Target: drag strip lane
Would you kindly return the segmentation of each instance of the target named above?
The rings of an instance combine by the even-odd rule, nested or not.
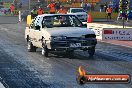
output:
[[[3,60],[6,62],[2,64],[0,68],[2,68],[3,67],[1,74],[2,75],[3,74],[6,81],[8,81],[9,84],[12,88],[16,85],[21,87],[24,88],[24,86],[30,88],[34,86],[35,85],[39,88],[43,87],[56,88],[81,88],[79,87],[86,88],[111,88],[111,85],[107,84],[90,84],[82,86],[80,86],[76,83],[75,76],[77,68],[81,65],[85,68],[88,73],[94,73],[92,74],[99,73],[127,73],[132,74],[131,70],[132,64],[131,66],[131,62],[128,62],[112,60],[111,61],[104,58],[102,54],[100,55],[102,56],[95,55],[95,57],[94,58],[82,57],[82,55],[87,55],[87,53],[83,53],[77,52],[74,58],[70,59],[66,57],[56,57],[51,55],[49,58],[44,58],[41,54],[39,50],[35,53],[31,53],[27,52],[26,47],[26,43],[24,39],[24,30],[20,30],[14,29],[16,28],[11,25],[4,25],[4,28],[7,28],[8,30],[5,31],[3,30],[0,31],[0,44],[1,50],[0,54],[5,56]],[[111,84],[115,87],[112,88],[131,88],[130,84]],[[97,51],[102,50],[109,50],[102,47],[105,47],[102,44],[97,46],[97,50],[96,54],[100,53]],[[5,68],[4,69],[6,63],[9,64],[6,66],[12,70]],[[17,79],[13,78],[14,74],[16,74]],[[14,82],[15,84],[14,86],[9,82]],[[13,74],[7,74],[8,73],[12,72],[11,73]],[[9,33],[9,28],[10,28],[11,33],[10,31]],[[128,66],[130,68],[125,68]],[[3,57],[4,56],[0,56],[1,57]],[[5,71],[6,74],[4,74]],[[111,48],[114,49],[116,48]],[[76,55],[79,54],[81,55]]]

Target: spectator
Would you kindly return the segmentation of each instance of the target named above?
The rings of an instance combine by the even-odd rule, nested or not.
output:
[[[37,11],[37,15],[41,15],[45,13],[44,12],[42,8],[40,6],[39,9]]]
[[[37,15],[36,8],[35,6],[31,12],[31,19],[34,19]]]
[[[115,7],[115,11],[117,14],[119,10],[119,6],[117,4]]]
[[[104,6],[104,10],[106,13],[106,10],[108,7],[107,1]]]
[[[58,11],[60,8],[61,3],[58,1],[56,3],[56,10]]]
[[[111,19],[112,12],[112,8],[110,6],[106,9],[107,17],[107,21],[109,17]]]
[[[81,6],[84,10],[85,8],[85,3],[83,2],[82,1]]]
[[[87,11],[87,5],[88,4],[84,3],[84,10]]]
[[[11,15],[14,15],[15,6],[12,4],[11,3],[10,9]]]
[[[18,0],[14,0],[13,3],[15,7],[16,10],[17,8]]]
[[[102,3],[100,6],[100,12],[102,12],[104,8],[104,5]]]
[[[91,4],[89,3],[87,3],[87,11],[91,10]]]
[[[19,3],[19,8],[22,8],[22,2]]]
[[[49,13],[50,11],[50,14],[55,14],[56,9],[55,8],[55,4],[56,3],[52,2],[46,7],[50,9]]]
[[[28,11],[22,11],[21,15],[22,21],[26,21],[27,15],[28,15]]]
[[[94,4],[92,2],[91,6],[91,10],[94,11]]]
[[[65,8],[64,7],[63,5],[57,13],[62,14],[66,14],[67,12]]]

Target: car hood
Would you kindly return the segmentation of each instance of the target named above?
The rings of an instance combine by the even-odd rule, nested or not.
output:
[[[95,34],[94,31],[91,30],[87,28],[75,27],[62,27],[58,28],[59,27],[55,28],[47,28],[46,31],[52,36],[61,36],[74,37],[81,37],[82,35],[91,34]]]

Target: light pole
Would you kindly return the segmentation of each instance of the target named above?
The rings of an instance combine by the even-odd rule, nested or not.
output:
[[[31,8],[30,5],[30,0],[29,1],[29,6],[28,4],[29,10],[29,12]]]

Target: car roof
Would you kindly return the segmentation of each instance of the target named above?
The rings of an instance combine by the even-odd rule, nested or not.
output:
[[[69,8],[72,9],[84,9],[82,8]]]

